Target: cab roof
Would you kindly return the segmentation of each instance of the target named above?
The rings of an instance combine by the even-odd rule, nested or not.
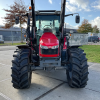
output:
[[[60,15],[61,13],[61,11],[51,10],[39,10],[34,12],[36,13],[34,14],[39,15]]]

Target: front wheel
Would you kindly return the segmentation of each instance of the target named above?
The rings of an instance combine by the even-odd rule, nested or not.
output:
[[[82,49],[78,48],[72,48],[68,50],[69,59],[69,63],[67,73],[67,78],[69,86],[73,88],[82,88],[86,86],[87,85],[88,77],[88,69],[87,60],[85,56],[85,54]]]
[[[30,68],[30,63],[29,65],[30,61],[30,57],[29,59],[30,55],[30,49],[19,49],[15,51],[14,56],[13,54],[14,60],[12,62],[12,69],[11,67],[12,71],[12,76],[11,74],[12,78],[13,87],[17,89],[22,89],[29,88],[31,83],[31,78],[32,72]]]

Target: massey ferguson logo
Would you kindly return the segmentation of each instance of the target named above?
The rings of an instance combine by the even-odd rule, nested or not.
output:
[[[50,44],[50,39],[48,39],[48,40]]]

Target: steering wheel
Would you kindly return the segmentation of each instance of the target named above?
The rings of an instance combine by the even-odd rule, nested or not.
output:
[[[46,25],[42,28],[44,29],[45,26],[50,26],[52,29],[51,25]]]

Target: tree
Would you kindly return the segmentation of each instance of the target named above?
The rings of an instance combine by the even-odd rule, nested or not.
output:
[[[23,42],[22,35],[22,24],[26,23],[27,22],[26,17],[22,17],[21,15],[26,13],[27,11],[27,7],[29,6],[26,6],[22,0],[17,0],[19,1],[14,1],[14,4],[8,7],[10,7],[9,11],[8,9],[2,9],[7,12],[6,15],[6,17],[4,17],[6,23],[4,28],[8,28],[12,27],[15,23],[15,15],[19,16],[19,23],[20,21],[19,26],[21,29],[21,42]]]
[[[92,33],[99,33],[99,27],[98,29],[96,24],[93,28]]]
[[[89,20],[84,19],[84,21],[83,21],[81,26],[79,26],[77,31],[80,33],[85,33],[92,32],[92,25],[87,21]]]

